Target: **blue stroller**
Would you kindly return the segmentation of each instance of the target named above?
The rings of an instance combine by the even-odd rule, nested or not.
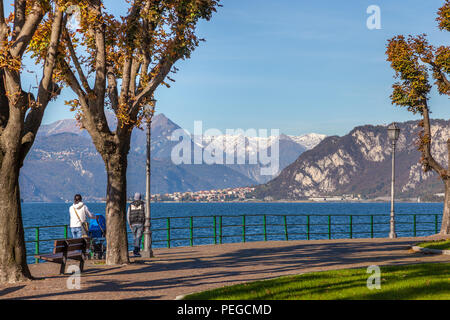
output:
[[[91,219],[89,227],[89,235],[91,239],[91,251],[95,259],[101,260],[106,258],[106,218],[102,215],[96,215],[97,220]]]

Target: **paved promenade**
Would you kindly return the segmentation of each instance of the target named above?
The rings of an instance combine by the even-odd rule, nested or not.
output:
[[[68,290],[66,284],[68,276],[58,276],[58,265],[48,263],[29,266],[37,281],[16,285],[0,286],[0,299],[92,299],[175,299],[177,296],[244,282],[325,270],[374,266],[440,262],[450,263],[450,256],[434,255],[425,255],[411,252],[408,248],[422,239],[403,238],[395,240],[384,239],[364,240],[302,241],[280,242],[261,242],[212,246],[187,247],[172,249],[155,249],[156,258],[149,260],[133,260],[132,264],[120,267],[110,267],[89,263],[82,277],[80,290]]]

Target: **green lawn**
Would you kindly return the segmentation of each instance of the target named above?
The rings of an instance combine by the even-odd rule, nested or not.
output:
[[[450,264],[421,264],[407,266],[381,267],[381,290],[368,290],[366,283],[371,274],[367,274],[367,269],[354,269],[313,273],[296,276],[287,277],[232,286],[204,292],[188,296],[185,300],[326,300],[349,299],[381,299],[394,300],[401,299],[405,300],[420,299],[441,299],[450,300]]]
[[[431,249],[444,250],[450,250],[450,240],[445,240],[447,241],[439,241],[427,242],[419,244],[418,246]]]

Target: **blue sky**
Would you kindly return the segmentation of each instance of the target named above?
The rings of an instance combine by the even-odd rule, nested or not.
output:
[[[407,111],[391,105],[389,97],[393,81],[393,73],[385,59],[385,47],[388,39],[398,34],[412,34],[427,33],[432,43],[450,45],[449,35],[439,31],[435,21],[437,9],[443,4],[443,0],[357,0],[337,1],[333,0],[313,1],[285,0],[222,0],[223,6],[210,22],[201,23],[198,30],[200,36],[208,39],[194,53],[191,59],[177,64],[180,71],[175,77],[176,81],[170,89],[160,88],[157,92],[157,110],[188,130],[193,130],[194,121],[202,120],[205,128],[216,128],[221,130],[238,128],[279,129],[285,134],[297,135],[314,132],[330,135],[345,135],[355,126],[367,124],[380,124],[417,119]],[[59,100],[50,105],[43,123],[48,123],[73,116],[63,102],[71,98],[70,91],[65,90]],[[431,101],[434,118],[448,118],[449,99],[434,92]],[[374,4],[381,8],[382,30],[370,30],[366,27],[367,7]],[[111,10],[120,10],[119,1],[106,1],[114,6]]]

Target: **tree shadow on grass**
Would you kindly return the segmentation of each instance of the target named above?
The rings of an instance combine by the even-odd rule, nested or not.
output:
[[[433,265],[424,265],[406,266],[402,268],[387,267],[382,273],[389,273],[383,277],[382,290],[369,290],[366,283],[368,276],[365,269],[313,273],[297,276],[285,277],[274,280],[262,281],[204,292],[187,298],[191,300],[212,299],[221,299],[280,300],[308,300],[312,299],[359,300],[374,300],[387,299],[392,300],[401,299],[405,300],[420,298],[424,299],[428,296],[450,299],[450,284],[447,273],[450,264]]]
[[[308,296],[320,293],[326,293],[330,289],[337,290],[341,290],[354,287],[362,284],[361,279],[342,281],[336,284],[324,283],[323,280],[326,280],[329,276],[315,273],[313,274],[308,274],[308,278],[302,277],[302,281],[318,281],[321,283],[313,286],[299,287],[290,287],[290,284],[294,281],[298,281],[298,277],[284,277],[279,279],[266,281],[259,281],[254,283],[250,283],[246,285],[241,285],[215,290],[211,292],[206,292],[194,295],[191,299],[205,299],[256,300],[287,300],[295,298],[300,299],[301,296]]]
[[[411,287],[400,288],[396,288],[374,292],[370,292],[369,294],[362,294],[352,297],[352,299],[361,300],[365,299],[376,300],[406,300],[423,299],[427,299],[425,295],[430,295],[434,298],[429,299],[435,299],[435,297],[439,297],[441,299],[450,300],[450,284],[433,283],[425,286],[420,286],[416,285]],[[424,291],[430,293],[428,294],[424,294]]]

